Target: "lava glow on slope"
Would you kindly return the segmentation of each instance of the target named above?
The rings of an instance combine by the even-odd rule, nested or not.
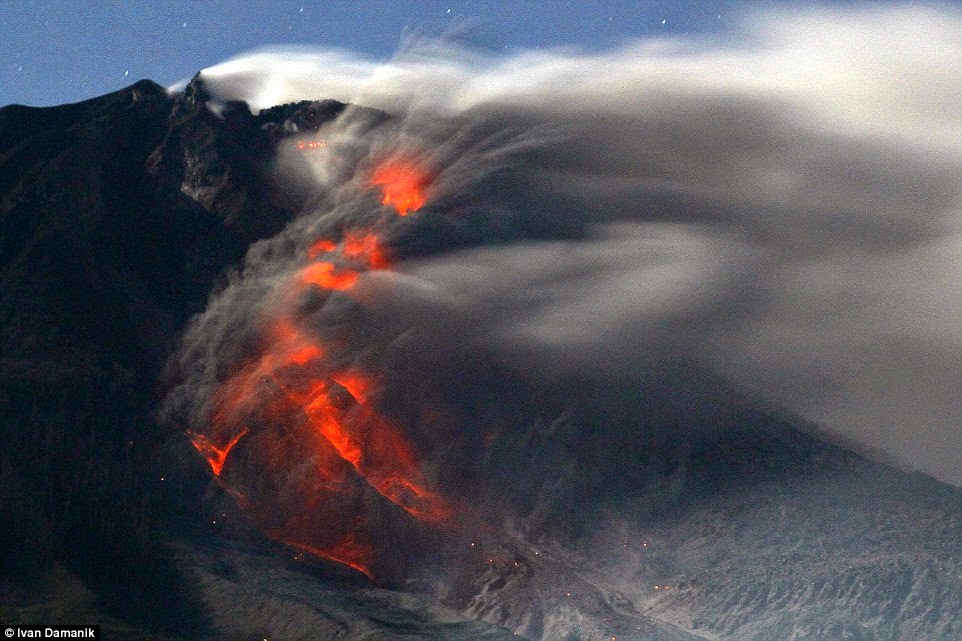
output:
[[[225,461],[230,451],[237,443],[248,431],[245,429],[229,440],[221,449],[214,445],[205,435],[189,431],[188,434],[194,447],[204,456],[210,466],[212,471],[215,476],[219,476],[222,472]]]
[[[303,269],[302,276],[303,281],[308,284],[313,284],[325,289],[344,291],[349,289],[355,285],[358,277],[358,272],[349,269],[345,270],[339,270],[336,265],[326,262],[316,262]]]
[[[383,247],[375,229],[346,231],[339,242],[323,237],[306,249],[307,263],[281,286],[278,306],[269,315],[255,356],[222,383],[213,396],[209,434],[188,433],[195,448],[205,457],[219,483],[234,495],[241,495],[235,485],[243,486],[245,513],[271,538],[317,557],[340,563],[373,578],[371,567],[377,554],[373,539],[377,531],[356,493],[367,488],[420,522],[442,524],[453,515],[447,501],[428,488],[414,451],[400,428],[378,412],[371,402],[377,388],[376,377],[357,369],[344,370],[331,366],[327,360],[329,348],[298,320],[295,302],[315,287],[322,292],[349,291],[365,271],[390,268],[389,251]],[[391,161],[373,173],[370,185],[382,188],[385,204],[391,204],[402,217],[423,206],[427,173],[414,166]],[[244,485],[244,471],[224,470],[229,454],[239,440],[250,433],[251,444],[244,465],[258,466],[283,478],[302,478],[297,487],[283,486],[283,495],[295,509],[282,511],[277,495]]]
[[[268,536],[293,548],[309,554],[345,565],[363,574],[373,581],[374,577],[366,565],[366,560],[373,554],[373,549],[369,546],[357,543],[350,535],[334,547],[326,549],[321,549],[316,547],[290,540],[284,540],[278,532],[266,532]]]
[[[393,206],[399,215],[405,216],[411,211],[415,211],[421,208],[426,201],[424,191],[429,179],[428,175],[419,165],[407,161],[395,160],[381,165],[372,173],[371,184],[380,188],[383,193],[382,204]]]
[[[311,141],[301,141],[297,143],[297,148],[300,150],[318,149],[327,147],[326,141],[322,140],[313,140]]]

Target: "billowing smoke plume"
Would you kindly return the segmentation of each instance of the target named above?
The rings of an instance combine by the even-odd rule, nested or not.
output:
[[[493,363],[516,380],[626,377],[683,363],[814,421],[847,439],[959,484],[962,349],[962,13],[916,8],[765,16],[731,46],[673,41],[638,42],[606,53],[522,52],[499,57],[432,43],[413,47],[383,65],[324,50],[265,50],[213,67],[202,74],[209,90],[224,99],[243,99],[258,108],[295,100],[332,98],[388,113],[353,108],[319,130],[292,137],[278,159],[278,169],[312,204],[280,235],[253,246],[242,269],[193,324],[178,358],[186,380],[169,398],[168,408],[186,419],[213,458],[244,426],[291,418],[283,403],[324,404],[321,429],[347,462],[364,435],[340,437],[327,421],[382,409],[401,398],[393,418],[404,426],[387,446],[422,452],[443,450],[443,400],[430,390],[449,389],[479,361]],[[389,474],[365,470],[377,453],[351,465],[392,506],[433,519],[454,506],[428,488],[444,484],[444,470],[395,462]],[[209,426],[229,414],[237,420],[223,434],[211,434]],[[711,413],[696,394],[689,411]],[[307,457],[290,474],[309,474]]]

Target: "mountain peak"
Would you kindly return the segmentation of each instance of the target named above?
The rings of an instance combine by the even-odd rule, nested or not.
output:
[[[184,88],[181,93],[184,100],[191,104],[202,103],[212,99],[212,95],[207,88],[201,72],[197,72],[191,79]]]

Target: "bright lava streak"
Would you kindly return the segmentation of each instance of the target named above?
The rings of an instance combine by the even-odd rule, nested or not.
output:
[[[212,443],[205,435],[189,431],[188,434],[194,447],[203,455],[209,464],[215,476],[220,476],[229,453],[236,444],[249,430],[245,429],[230,440],[223,448],[219,448]]]
[[[222,382],[212,399],[211,436],[188,431],[193,446],[205,457],[218,483],[234,496],[267,536],[303,552],[348,566],[373,579],[370,568],[375,556],[373,526],[363,511],[357,515],[340,511],[355,474],[380,495],[418,520],[441,524],[454,513],[446,499],[428,489],[414,452],[401,429],[375,410],[371,402],[378,378],[360,370],[335,368],[327,363],[328,347],[298,323],[293,302],[310,286],[339,292],[351,289],[365,271],[391,268],[391,255],[374,228],[347,230],[339,241],[323,238],[315,241],[305,250],[309,261],[284,282],[277,308],[270,310],[257,354],[243,368]],[[273,504],[273,496],[235,492],[220,477],[229,452],[249,430],[235,434],[223,448],[214,445],[236,431],[241,423],[258,426],[258,443],[267,443],[260,430],[282,430],[283,439],[272,443],[270,452],[284,452],[284,443],[292,443],[305,458],[299,461],[296,453],[292,459],[272,454],[270,465],[289,462],[297,465],[311,461],[313,474],[300,489],[304,508],[284,517]],[[379,188],[383,195],[382,204],[391,205],[401,217],[424,206],[429,176],[419,165],[394,159],[379,166],[371,175],[370,186]],[[312,505],[334,506],[326,520],[318,521]],[[313,149],[327,145],[322,141],[301,141],[297,148]],[[251,453],[256,462],[259,449]]]

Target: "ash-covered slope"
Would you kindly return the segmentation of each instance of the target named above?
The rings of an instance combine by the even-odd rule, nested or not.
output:
[[[533,638],[560,638],[571,629],[593,638],[608,634],[623,639],[661,638],[643,628],[646,622],[707,639],[779,639],[820,640],[955,639],[962,629],[962,558],[958,545],[962,532],[962,492],[919,475],[896,471],[799,433],[787,424],[765,427],[765,416],[742,417],[753,428],[681,454],[625,497],[617,480],[627,473],[639,478],[637,464],[614,448],[602,452],[608,463],[585,467],[563,453],[565,439],[555,440],[553,475],[525,488],[515,504],[527,506],[492,553],[486,569],[467,575],[448,597],[476,617],[503,624]],[[546,533],[544,516],[560,509],[567,515],[560,523],[579,525],[579,534]],[[559,488],[580,488],[581,504],[563,509],[572,494]],[[564,421],[540,434],[564,435]],[[529,463],[519,458],[513,472]],[[542,469],[544,459],[530,464]]]

